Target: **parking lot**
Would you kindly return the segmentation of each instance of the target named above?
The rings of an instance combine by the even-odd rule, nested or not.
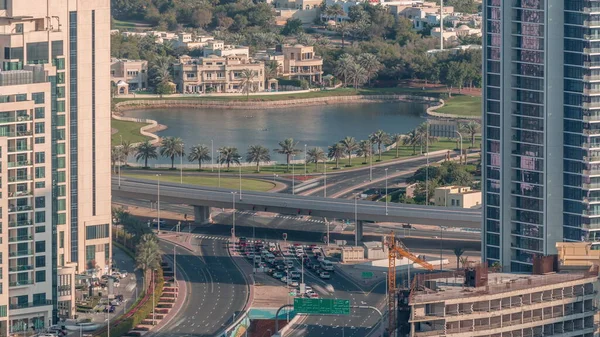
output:
[[[333,263],[325,259],[322,247],[317,245],[303,245],[296,243],[287,243],[252,240],[242,237],[237,241],[237,247],[241,254],[245,255],[248,262],[254,265],[256,272],[260,276],[256,278],[257,282],[268,284],[278,284],[288,288],[290,295],[297,297],[317,298],[331,293],[335,290],[327,283],[334,275]],[[303,280],[305,285],[303,289],[301,284]]]

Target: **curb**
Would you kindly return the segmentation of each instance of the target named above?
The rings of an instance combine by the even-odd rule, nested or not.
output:
[[[240,273],[241,273],[245,280],[247,285],[246,304],[244,308],[242,313],[237,316],[238,318],[234,322],[224,329],[223,333],[216,334],[220,335],[226,333],[231,329],[240,323],[247,315],[249,311],[253,301],[253,293],[254,279],[249,280],[247,276],[242,269],[238,264],[235,258],[237,256],[233,256],[231,252],[231,247],[227,241],[228,246],[227,251],[230,258]],[[235,243],[234,248],[235,250]]]

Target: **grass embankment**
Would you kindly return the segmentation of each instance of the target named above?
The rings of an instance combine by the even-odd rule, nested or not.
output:
[[[249,174],[262,175],[267,179],[274,174],[281,175],[291,175],[293,171],[300,181],[304,173],[305,164],[291,164],[288,172],[287,165],[283,164],[261,166],[259,174],[254,166],[246,166],[242,167],[242,174],[247,175]],[[373,165],[384,162],[396,159],[403,159],[418,156],[421,150],[419,145],[414,153],[412,146],[400,146],[398,153],[400,157],[396,158],[396,148],[392,149],[383,153],[381,162],[377,161],[379,157],[376,153],[373,159]],[[351,166],[348,168],[348,158],[343,158],[339,160],[339,168],[336,168],[335,162],[329,161],[327,164],[327,172],[337,172],[349,169],[365,167],[370,165],[370,159],[365,160],[364,157],[356,158],[351,158]],[[430,152],[441,150],[453,150],[457,148],[455,139],[442,139],[429,145]],[[154,179],[155,174],[139,168],[127,167],[123,167],[123,175],[133,175],[139,178],[150,179]],[[324,171],[322,162],[317,166],[313,163],[306,164],[307,174],[322,174]],[[232,178],[231,186],[225,186],[224,180],[228,178],[221,178],[221,187],[239,188],[239,180]],[[218,180],[211,180],[209,181],[200,181],[200,183],[188,182],[191,184],[196,184],[206,186],[217,186]],[[226,171],[224,167],[221,168],[221,174],[237,174],[239,169],[237,166],[232,166],[230,171]],[[179,182],[179,175],[168,169],[154,169],[153,167],[152,172],[159,171],[173,172],[173,181]],[[200,172],[205,173],[211,173],[216,176],[219,172],[216,168],[212,172],[210,168],[204,168]],[[471,146],[469,139],[465,138],[463,146],[463,150]],[[480,141],[480,137],[476,137],[475,148],[479,148]],[[199,172],[197,169],[184,169],[184,172]],[[213,177],[201,177],[195,176],[195,178],[217,179]],[[184,175],[184,183],[186,178]]]
[[[219,178],[216,176],[187,176],[183,175],[183,183],[202,186],[215,187],[219,187]],[[255,179],[242,178],[242,190],[261,191],[268,191],[275,187],[275,184],[271,182]],[[239,189],[239,179],[235,178],[221,177],[220,182],[220,188]],[[134,178],[153,180],[157,180],[156,174],[131,173],[125,172],[123,176]],[[174,183],[180,183],[180,176],[175,174],[169,175],[164,174],[160,176],[161,181],[173,182]],[[221,172],[226,173],[222,169]]]
[[[481,106],[482,98],[478,96],[458,95],[453,95],[452,98],[445,99],[445,105],[435,111],[439,113],[450,114],[458,116],[477,116],[481,117]]]
[[[148,29],[152,28],[152,25],[148,23],[132,21],[124,21],[118,20],[113,18],[112,20],[111,29],[127,30]]]
[[[121,136],[124,143],[128,141],[132,143],[141,142],[151,138],[140,134],[140,128],[149,124],[144,123],[124,121],[113,119],[111,121],[111,127],[119,131],[111,135],[111,142],[113,146],[119,145],[121,142]]]

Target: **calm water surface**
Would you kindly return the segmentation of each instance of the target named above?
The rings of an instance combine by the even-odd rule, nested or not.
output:
[[[381,129],[389,133],[406,133],[424,121],[421,116],[426,108],[423,104],[397,102],[399,103],[378,103],[347,105],[300,106],[277,109],[251,110],[234,109],[230,110],[220,109],[156,109],[128,111],[127,116],[138,118],[148,118],[156,120],[161,124],[167,125],[168,129],[158,133],[159,137],[174,136],[181,137],[186,144],[186,148],[196,144],[204,144],[210,147],[213,139],[215,150],[222,146],[233,146],[239,149],[240,154],[244,155],[249,145],[259,144],[271,149],[277,148],[280,141],[290,136],[299,142],[299,148],[303,149],[305,143],[309,147],[320,146],[326,151],[328,146],[347,136],[354,136],[357,140],[366,139],[371,132]],[[280,161],[285,157],[272,152],[272,159]],[[169,159],[161,158],[158,162],[167,163]]]

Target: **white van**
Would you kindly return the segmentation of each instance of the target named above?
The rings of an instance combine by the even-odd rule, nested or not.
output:
[[[333,271],[334,269],[333,263],[330,261],[326,260],[322,260],[320,263],[322,269],[326,271]]]

